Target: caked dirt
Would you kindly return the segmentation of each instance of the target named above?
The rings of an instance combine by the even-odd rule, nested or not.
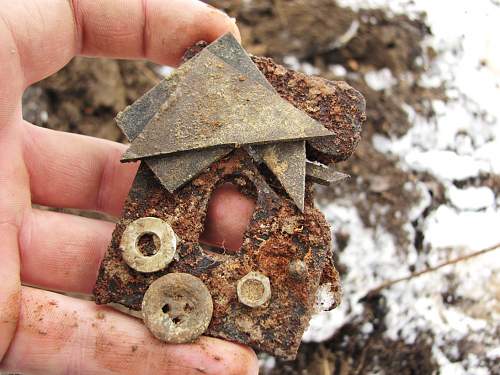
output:
[[[294,56],[300,63],[308,63],[323,77],[334,80],[345,80],[365,96],[367,104],[367,118],[360,143],[355,153],[348,161],[336,164],[338,169],[353,176],[347,183],[319,191],[321,201],[340,196],[352,197],[353,203],[358,209],[365,225],[369,227],[382,223],[400,243],[402,250],[408,241],[412,241],[402,229],[402,224],[407,222],[410,208],[418,198],[413,191],[404,190],[404,181],[413,181],[418,177],[400,169],[396,161],[377,151],[371,141],[374,134],[400,137],[412,126],[402,104],[410,105],[419,115],[432,117],[430,99],[444,99],[444,88],[430,89],[418,86],[418,78],[435,55],[433,51],[421,47],[421,41],[432,32],[426,25],[424,15],[411,19],[404,15],[390,15],[383,9],[356,11],[338,6],[333,0],[293,1],[272,0],[246,1],[213,1],[209,2],[236,17],[242,33],[244,46],[253,54],[271,57],[282,64],[288,56]],[[161,78],[156,67],[145,62],[130,62],[77,58],[59,73],[29,89],[24,96],[24,119],[45,127],[105,138],[121,142],[125,141],[113,119],[117,113],[158,82]],[[297,359],[292,362],[277,361],[275,368],[264,371],[270,374],[361,374],[373,371],[389,374],[431,373],[438,368],[431,356],[432,336],[423,335],[411,346],[399,341],[391,341],[384,334],[385,299],[379,295],[364,301],[364,313],[360,318],[345,325],[327,342],[302,344]],[[370,88],[364,78],[364,73],[387,68],[395,79],[390,95]],[[345,74],[338,76],[328,67],[333,64],[342,67]],[[349,241],[348,236],[339,236],[337,252],[342,252],[342,245]],[[367,336],[363,331],[364,322],[371,322],[375,327]],[[435,183],[434,200],[439,203],[442,187]],[[373,210],[375,204],[389,207],[387,211]],[[423,178],[432,182],[432,177],[419,175],[418,180]],[[339,261],[338,268],[341,274],[343,266]]]

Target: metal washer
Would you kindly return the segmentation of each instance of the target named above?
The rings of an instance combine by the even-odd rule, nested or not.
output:
[[[126,228],[123,233],[120,244],[120,248],[122,251],[122,256],[126,263],[133,269],[140,272],[147,273],[155,272],[163,269],[173,260],[176,250],[177,242],[175,233],[169,224],[163,220],[153,217],[144,217],[131,222]],[[160,239],[160,245],[158,250],[153,256],[147,256],[141,253],[138,244],[140,237],[146,234],[154,234]]]

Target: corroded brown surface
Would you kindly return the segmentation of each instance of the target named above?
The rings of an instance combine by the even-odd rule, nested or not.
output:
[[[143,296],[150,284],[160,276],[173,272],[185,272],[199,277],[209,289],[213,300],[213,317],[206,334],[247,344],[260,351],[265,351],[284,358],[293,358],[314,308],[316,293],[325,265],[330,265],[330,230],[322,214],[312,206],[312,195],[309,181],[306,191],[305,209],[303,214],[278,186],[274,186],[272,176],[261,173],[244,150],[239,149],[213,164],[208,170],[182,188],[172,194],[162,187],[148,168],[143,164],[139,170],[125,206],[123,215],[114,232],[112,241],[104,258],[94,292],[98,304],[116,302],[135,310],[140,310]],[[256,208],[247,229],[241,249],[233,254],[221,254],[203,249],[199,243],[199,237],[203,230],[207,206],[211,193],[217,186],[229,181],[237,185],[243,193],[256,197]],[[123,261],[119,245],[121,236],[126,226],[135,219],[148,216],[160,218],[169,223],[179,238],[178,257],[164,270],[149,274],[145,274],[134,271]],[[238,301],[236,288],[238,280],[252,271],[257,271],[269,277],[272,291],[270,301],[258,308],[247,307]],[[307,266],[306,275],[298,280],[290,270],[289,263],[301,259]],[[339,289],[338,278],[334,277],[335,287]]]
[[[320,77],[308,76],[302,73],[291,70],[275,63],[271,58],[252,56],[253,61],[278,93],[283,98],[306,113],[314,119],[320,122],[336,136],[321,139],[307,140],[308,158],[328,164],[345,160],[353,153],[361,137],[361,126],[365,119],[365,101],[361,94],[346,83],[341,81],[329,81]]]

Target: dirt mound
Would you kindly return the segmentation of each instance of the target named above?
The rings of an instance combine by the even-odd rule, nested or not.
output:
[[[290,55],[304,61],[309,61],[315,65],[340,64],[354,71],[368,67],[380,69],[386,67],[397,74],[410,70],[414,71],[421,70],[418,61],[423,54],[420,41],[431,32],[423,20],[423,15],[413,20],[405,15],[392,15],[382,9],[363,9],[357,12],[349,8],[339,6],[334,0],[254,1],[216,1],[206,1],[224,10],[236,18],[242,31],[243,43],[250,52],[259,55],[271,56],[279,61]]]

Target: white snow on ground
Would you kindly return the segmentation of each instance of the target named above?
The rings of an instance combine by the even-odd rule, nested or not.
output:
[[[159,73],[165,76],[168,76],[176,69],[169,66],[159,66],[158,69]]]
[[[396,12],[426,11],[434,37],[426,42],[441,53],[436,62],[428,67],[429,74],[421,81],[424,85],[437,86],[444,80],[449,88],[447,93],[451,100],[447,103],[437,101],[432,104],[437,115],[434,121],[426,121],[407,109],[414,125],[403,138],[393,139],[376,136],[373,143],[378,150],[399,157],[401,168],[411,171],[428,173],[443,184],[447,202],[438,206],[426,217],[421,219],[425,251],[419,253],[412,247],[399,252],[391,235],[382,229],[365,227],[349,199],[339,199],[323,209],[336,232],[348,232],[350,241],[339,257],[348,270],[343,279],[344,300],[341,306],[332,312],[323,312],[314,317],[304,337],[304,341],[323,341],[332,336],[336,330],[363,310],[358,301],[366,292],[387,280],[408,275],[408,265],[413,264],[418,271],[473,252],[500,242],[500,201],[489,187],[481,185],[480,178],[500,173],[500,7],[490,0],[460,1],[415,0],[411,1],[383,0],[341,0],[342,5],[360,7],[388,6]],[[386,320],[389,338],[401,338],[412,344],[420,332],[432,332],[435,338],[433,354],[443,374],[489,374],[490,370],[484,363],[485,358],[494,359],[500,357],[500,342],[496,334],[500,328],[500,251],[497,250],[393,286],[383,291],[389,310]],[[422,198],[411,213],[411,221],[418,219],[432,202],[429,190],[422,182],[408,182],[408,188],[419,191]],[[382,70],[365,77],[373,89],[390,91],[394,78]],[[466,358],[459,358],[459,343],[465,340],[473,344]],[[453,183],[475,180],[475,186],[460,188]],[[449,303],[442,297],[451,290],[458,303]],[[411,236],[415,234],[410,221],[406,227]]]
[[[392,276],[397,277],[405,275],[405,268],[400,266],[406,260],[400,258],[396,251],[393,239],[388,233],[364,227],[356,209],[349,200],[337,202],[326,207],[321,207],[327,219],[335,229],[336,233],[343,232],[348,233],[350,239],[348,245],[341,255],[342,262],[349,270],[342,280],[344,297],[341,305],[333,311],[320,313],[314,317],[304,336],[303,341],[324,341],[333,335],[338,328],[355,316],[361,313],[363,309],[362,305],[357,303],[369,290],[377,286],[384,280],[387,270],[398,273]]]
[[[294,56],[285,56],[283,60],[284,63],[288,66],[295,70],[299,70],[303,72],[308,75],[318,75],[321,73],[320,70],[311,64],[307,62],[301,62]]]
[[[451,203],[459,210],[479,210],[495,206],[495,196],[491,189],[487,187],[472,187],[461,189],[456,188],[454,185],[450,185],[447,189],[447,196]]]
[[[369,86],[373,89],[378,91],[388,89],[396,84],[397,82],[396,78],[393,75],[389,68],[384,68],[378,71],[372,71],[365,73],[364,79]]]

